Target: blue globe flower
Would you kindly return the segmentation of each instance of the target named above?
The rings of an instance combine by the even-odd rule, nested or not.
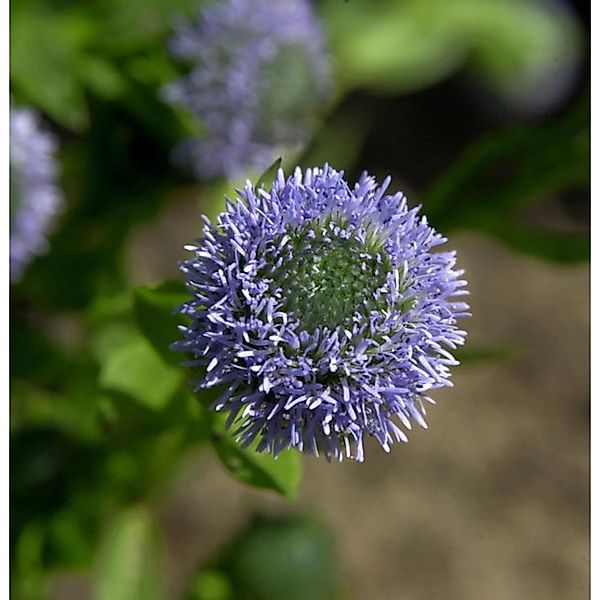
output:
[[[412,420],[425,427],[425,406],[430,390],[450,385],[450,367],[457,364],[451,352],[464,342],[466,333],[457,327],[457,319],[468,316],[461,270],[455,270],[455,253],[436,249],[447,240],[430,227],[417,208],[410,209],[403,194],[386,195],[389,178],[380,186],[366,172],[352,188],[341,173],[328,166],[302,171],[298,168],[287,180],[280,169],[271,189],[257,189],[248,182],[213,225],[205,217],[203,234],[195,245],[186,246],[193,256],[180,265],[193,298],[180,309],[192,322],[181,329],[184,338],[173,347],[193,355],[187,366],[205,369],[195,389],[224,386],[224,394],[212,405],[215,411],[229,411],[228,426],[235,425],[237,436],[244,446],[257,441],[256,449],[276,454],[290,447],[340,460],[344,457],[364,460],[363,439],[367,433],[377,439],[386,452],[394,441],[406,441]]]
[[[190,112],[201,121],[205,129],[203,137],[184,141],[175,152],[178,162],[190,164],[199,178],[235,177],[251,169],[264,170],[278,154],[297,151],[306,144],[316,124],[318,112],[323,110],[330,93],[330,77],[329,62],[320,25],[308,0],[229,0],[202,10],[194,21],[179,19],[170,47],[173,55],[193,64],[189,74],[165,87],[163,94],[167,101]]]
[[[63,207],[64,200],[61,190],[56,184],[58,173],[58,165],[55,157],[57,146],[53,136],[42,129],[37,113],[27,108],[12,109],[10,116],[10,272],[12,282],[21,278],[25,269],[35,256],[42,254],[48,249],[47,237],[53,229],[57,214]]]

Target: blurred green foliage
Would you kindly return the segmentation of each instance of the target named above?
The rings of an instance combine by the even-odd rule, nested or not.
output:
[[[123,511],[113,519],[103,534],[99,547],[95,564],[94,597],[100,600],[158,600],[165,597],[164,586],[161,576],[159,546],[159,532],[152,512],[143,506],[135,506]]]
[[[485,231],[521,251],[541,257],[567,263],[589,259],[590,239],[588,233],[565,233],[533,228],[520,222],[519,213],[525,208],[554,195],[578,189],[589,193],[590,179],[589,98],[585,97],[566,117],[549,124],[514,127],[502,130],[472,145],[456,163],[438,178],[421,197],[429,217],[443,232],[458,228],[471,228]]]
[[[177,13],[189,13],[202,5],[197,0],[101,1],[78,1],[72,2],[33,0],[14,0],[11,4],[11,78],[12,92],[17,101],[38,106],[63,127],[78,132],[86,131],[91,126],[93,109],[88,98],[92,96],[108,101],[118,101],[131,110],[148,110],[152,104],[159,109],[156,87],[172,79],[177,70],[164,52],[164,43],[170,29],[170,20]],[[177,132],[172,128],[165,128],[166,135]],[[155,122],[155,118],[147,112],[148,122]]]
[[[85,569],[93,575],[95,595],[101,599],[161,598],[161,536],[154,505],[182,458],[191,448],[208,447],[237,481],[294,498],[302,478],[301,455],[286,451],[277,460],[240,447],[223,426],[223,418],[207,410],[219,391],[192,393],[189,370],[179,367],[185,356],[169,350],[182,319],[174,311],[188,296],[180,282],[168,281],[149,286],[132,286],[125,268],[125,247],[135,227],[159,216],[182,188],[198,196],[201,210],[213,218],[233,184],[196,182],[171,166],[170,152],[184,133],[202,127],[160,101],[159,88],[183,70],[164,51],[173,15],[198,10],[198,0],[13,0],[11,7],[11,92],[13,103],[37,107],[61,138],[61,181],[69,205],[52,240],[50,252],[32,263],[23,281],[11,288],[11,521],[10,542],[13,597],[26,600],[47,597],[51,573],[57,569]],[[363,170],[357,162],[374,115],[345,101],[357,90],[391,98],[431,86],[462,69],[502,98],[520,96],[551,64],[575,62],[586,40],[574,17],[542,3],[507,0],[460,0],[449,5],[441,0],[322,0],[318,5],[329,33],[338,98],[305,156],[284,158],[284,166],[330,163],[337,168]],[[466,228],[484,231],[522,252],[567,263],[588,259],[589,235],[528,226],[522,212],[555,196],[589,188],[589,103],[585,98],[555,118],[498,129],[475,141],[419,197],[431,221],[443,232]],[[335,598],[334,559],[328,535],[309,519],[275,523],[259,522],[235,539],[212,571],[202,570],[190,595],[199,600],[245,598]],[[474,351],[469,359],[506,357],[511,352]],[[258,180],[268,185],[273,169]]]
[[[553,62],[567,64],[578,56],[582,41],[579,26],[571,14],[555,5],[517,0],[455,0],[450,7],[444,0],[352,0],[341,7],[339,0],[323,0],[322,5],[342,87],[365,87],[386,93],[407,92],[430,85],[460,68],[466,61],[487,84],[499,91],[513,92],[526,86],[539,69],[548,69]]]
[[[320,521],[311,517],[274,517],[256,516],[252,522],[231,541],[211,568],[201,570],[191,585],[190,600],[267,600],[281,598],[292,600],[332,600],[338,597],[340,592],[337,581],[337,560],[335,548],[330,532]]]

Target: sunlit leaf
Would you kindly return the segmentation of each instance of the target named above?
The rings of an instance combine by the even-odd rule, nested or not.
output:
[[[104,98],[111,100],[117,99],[125,92],[127,85],[126,80],[120,71],[108,60],[98,57],[87,55],[83,55],[78,62],[77,67],[77,75],[80,81],[93,92]]]
[[[280,157],[275,160],[262,174],[258,179],[255,185],[256,189],[262,187],[267,186],[268,189],[275,179],[278,170],[281,166],[282,162],[282,158]]]
[[[90,534],[77,513],[73,509],[60,511],[49,523],[48,542],[50,548],[49,552],[52,556],[53,562],[72,566],[83,567],[87,566],[93,554],[93,546]]]
[[[140,330],[156,351],[166,363],[178,366],[184,359],[183,354],[175,352],[169,348],[172,343],[181,338],[177,326],[185,322],[183,318],[174,312],[180,305],[190,298],[190,293],[186,291],[183,283],[176,281],[166,281],[157,285],[136,287],[133,291],[133,302],[135,319]]]
[[[290,500],[296,496],[302,476],[302,463],[301,456],[296,450],[287,450],[281,453],[276,459],[270,454],[256,452],[253,447],[244,449],[234,440],[230,433],[224,430],[221,424],[217,424],[213,430],[212,439],[213,445],[219,457],[224,465],[232,475],[243,482],[256,487],[274,490]]]
[[[190,594],[190,600],[233,600],[234,596],[231,584],[224,574],[215,570],[203,570],[198,574],[191,587]]]
[[[99,547],[94,582],[95,600],[157,600],[164,597],[162,586],[159,558],[159,548],[157,528],[151,514],[147,508],[138,506],[120,513],[106,531]]]
[[[538,72],[550,69],[555,62],[571,67],[579,52],[580,32],[577,22],[565,11],[552,10],[541,3],[507,2],[503,0],[456,0],[448,12],[446,0],[408,0],[389,2],[324,0],[321,4],[336,62],[338,80],[342,88],[369,88],[378,92],[393,93],[413,91],[434,84],[458,70],[461,66],[471,63],[487,82],[501,92],[520,84],[522,89]]]
[[[81,130],[87,125],[88,114],[84,96],[84,90],[76,74],[78,43],[70,22],[59,12],[51,12],[39,7],[26,10],[15,10],[11,16],[11,81],[20,98],[39,107],[54,119],[67,128]]]
[[[124,343],[114,348],[107,356],[101,367],[99,378],[99,383],[102,388],[126,394],[148,408],[156,410],[163,409],[180,387],[182,380],[182,372],[175,368],[168,366],[153,349],[147,341],[141,337],[133,336]]]

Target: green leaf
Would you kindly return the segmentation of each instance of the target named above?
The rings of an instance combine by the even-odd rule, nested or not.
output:
[[[51,12],[38,6],[26,9],[15,10],[11,16],[11,81],[18,97],[29,103],[36,105],[66,128],[81,131],[87,125],[88,116],[83,87],[76,76],[76,64],[80,49],[79,32],[73,28],[73,23],[60,12]]]
[[[528,207],[565,192],[589,187],[589,110],[587,95],[570,114],[556,122],[517,127],[492,134],[474,143],[454,165],[440,176],[421,197],[428,216],[434,225],[446,231],[453,228],[469,228],[485,231],[517,249],[539,257],[565,262],[587,260],[589,256],[589,235],[566,233],[528,226],[522,221],[521,212]]]
[[[126,80],[120,71],[109,61],[100,57],[84,55],[79,60],[77,66],[77,75],[80,81],[84,83],[92,92],[104,98],[111,100],[117,99],[125,92],[127,85]]]
[[[281,452],[276,459],[271,454],[255,452],[254,445],[244,450],[222,426],[222,420],[216,420],[211,439],[216,452],[224,465],[233,476],[243,482],[256,487],[274,490],[290,500],[295,498],[302,478],[302,464],[301,455],[295,450],[288,450]]]
[[[101,367],[99,378],[99,385],[106,390],[124,393],[146,407],[155,410],[160,410],[166,407],[169,401],[181,386],[183,373],[179,370],[167,365],[153,349],[145,339],[140,336],[134,334],[121,341],[106,355]]]
[[[166,281],[153,286],[136,287],[133,291],[134,316],[139,329],[162,359],[168,364],[179,366],[184,359],[184,355],[170,350],[169,346],[175,341],[181,337],[178,331],[178,325],[185,323],[185,319],[181,315],[175,314],[175,310],[184,302],[190,299],[190,293],[185,290],[184,284],[177,281]]]
[[[147,508],[138,505],[119,514],[104,534],[99,547],[94,583],[95,600],[157,600],[164,597],[160,572],[158,533],[153,517]]]
[[[127,318],[132,309],[132,300],[131,295],[128,290],[120,290],[117,294],[101,295],[95,296],[91,305],[87,307],[85,314],[86,318],[92,326],[100,325],[104,322],[113,322],[123,318]]]
[[[11,561],[11,596],[16,598],[35,599],[47,597],[48,588],[47,584],[48,572],[44,569],[43,560],[44,531],[41,523],[38,521],[27,524],[20,533],[16,545],[15,556]],[[11,525],[11,534],[16,533]]]
[[[381,93],[405,92],[433,84],[458,68],[463,61],[466,53],[465,45],[455,33],[457,26],[454,19],[456,8],[449,12],[436,1],[411,0],[375,3],[369,0],[353,0],[347,3],[341,3],[337,0],[325,0],[323,9],[333,53],[336,58],[337,77],[342,89],[369,88]]]
[[[81,516],[72,508],[67,508],[54,516],[49,523],[48,537],[49,551],[55,562],[77,567],[87,567],[93,554],[93,542],[86,523],[82,522]]]
[[[551,77],[559,79],[577,68],[583,45],[581,25],[573,14],[539,3],[516,3],[494,0],[470,0],[465,22],[467,32],[473,36],[473,51],[470,55],[470,66],[478,78],[500,96],[521,104],[540,97],[552,88],[545,83]]]
[[[279,157],[264,171],[255,184],[255,188],[258,189],[266,184],[270,188],[274,181],[278,170],[281,166],[283,158]]]
[[[190,600],[233,600],[234,596],[231,584],[224,573],[217,570],[202,570],[196,577],[190,590]]]
[[[96,406],[97,390],[95,386],[96,374],[78,364],[73,364],[71,368],[76,370],[76,375],[72,375],[71,379],[57,391],[50,391],[34,384],[31,380],[11,379],[11,431],[20,430],[32,425],[50,425],[77,436],[82,439],[95,439],[101,434],[98,428]]]
[[[368,0],[354,0],[345,3],[338,0],[322,0],[321,9],[328,31],[332,53],[336,59],[336,73],[341,89],[369,88],[381,93],[408,92],[434,84],[472,61],[480,74],[499,91],[511,90],[516,86],[532,88],[531,80],[539,81],[540,75],[563,64],[568,68],[578,58],[581,28],[576,20],[565,12],[547,8],[541,3],[519,2],[500,0],[455,0],[449,12],[446,0],[410,0],[379,2]]]

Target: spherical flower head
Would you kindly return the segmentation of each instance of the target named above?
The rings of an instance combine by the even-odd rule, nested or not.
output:
[[[205,369],[196,389],[224,386],[224,393],[212,404],[215,411],[229,411],[228,423],[245,446],[257,441],[256,449],[276,454],[289,447],[342,460],[343,456],[363,461],[363,440],[366,434],[373,436],[387,452],[394,441],[404,441],[413,421],[425,427],[424,404],[430,390],[451,385],[449,368],[457,363],[450,352],[465,341],[465,332],[457,328],[457,319],[468,315],[468,306],[459,298],[467,293],[461,270],[455,270],[455,252],[436,251],[446,240],[429,226],[417,207],[410,210],[402,193],[386,195],[389,178],[380,186],[366,172],[352,188],[341,173],[326,165],[285,178],[281,169],[270,190],[257,189],[248,182],[213,226],[206,217],[202,237],[188,249],[193,256],[180,265],[193,298],[179,309],[191,319],[175,349],[192,354],[188,366]]]
[[[61,210],[64,202],[62,192],[56,184],[58,173],[58,165],[55,157],[57,146],[53,136],[42,129],[37,113],[27,108],[11,109],[10,120],[10,266],[11,280],[16,281],[21,278],[25,269],[34,257],[47,251],[48,245],[47,237],[53,229],[57,213]]]
[[[205,129],[203,138],[185,140],[176,151],[177,161],[189,164],[199,178],[235,177],[249,170],[264,170],[278,154],[297,151],[306,144],[315,125],[318,112],[323,110],[330,93],[330,75],[328,58],[320,25],[308,0],[228,0],[203,9],[194,21],[179,19],[170,47],[172,54],[193,64],[191,73],[164,88],[163,95],[168,101],[189,111],[201,121]]]

